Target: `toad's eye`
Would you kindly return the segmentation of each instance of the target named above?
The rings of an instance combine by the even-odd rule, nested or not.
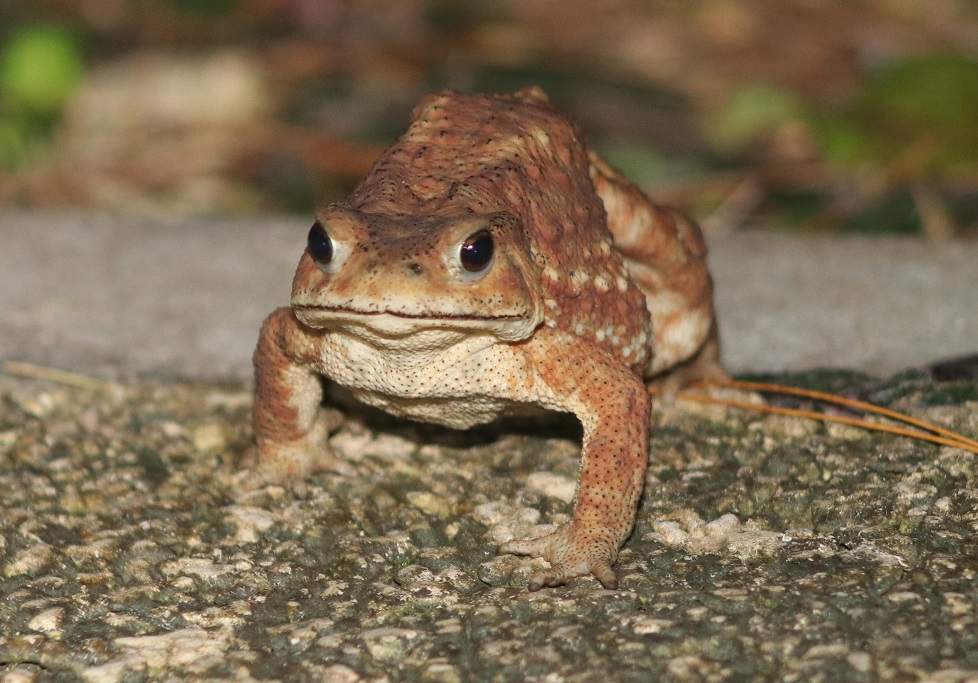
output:
[[[462,244],[459,251],[459,260],[464,269],[471,273],[480,273],[487,270],[493,262],[494,246],[491,234],[486,230],[481,230],[468,237]]]
[[[326,267],[333,259],[334,251],[333,243],[325,228],[321,222],[317,220],[313,225],[308,234],[307,243],[308,252],[318,267],[322,269]]]

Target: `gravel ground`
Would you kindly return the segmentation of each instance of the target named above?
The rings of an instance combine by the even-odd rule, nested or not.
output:
[[[331,441],[349,467],[312,477],[305,499],[274,487],[235,499],[230,491],[252,448],[248,419],[250,396],[244,384],[79,381],[80,386],[6,373],[0,381],[0,681],[17,681],[598,681],[978,681],[978,467],[975,456],[960,449],[783,417],[765,417],[683,403],[656,411],[648,485],[634,532],[619,560],[620,589],[604,590],[590,578],[531,594],[525,586],[535,561],[493,555],[495,545],[513,535],[535,534],[568,518],[578,462],[575,428],[567,423],[518,425],[461,434],[353,415]],[[850,373],[821,373],[780,379],[859,395],[978,437],[978,379],[964,371],[958,380],[936,383],[927,372],[905,372],[882,381]]]

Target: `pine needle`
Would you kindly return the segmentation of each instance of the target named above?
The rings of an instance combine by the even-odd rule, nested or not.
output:
[[[725,381],[694,382],[691,386],[695,388],[728,388],[793,395],[870,412],[917,427],[913,429],[871,422],[865,420],[798,409],[787,408],[711,396],[697,392],[682,391],[677,394],[678,398],[762,412],[793,416],[851,425],[870,430],[886,432],[959,448],[978,454],[978,442],[960,434],[917,418],[869,403],[816,391],[766,383],[731,380]]]
[[[54,368],[36,365],[31,363],[11,361],[3,361],[3,370],[6,374],[48,381],[71,386],[92,389],[103,390],[111,386],[110,383],[83,375]]]

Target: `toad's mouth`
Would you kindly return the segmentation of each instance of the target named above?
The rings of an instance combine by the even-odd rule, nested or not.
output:
[[[380,310],[364,309],[342,304],[334,305],[295,303],[292,308],[297,320],[310,328],[349,334],[363,338],[385,340],[432,335],[439,339],[455,339],[469,335],[488,335],[504,341],[519,341],[529,337],[542,320],[535,317],[532,312],[510,312],[487,315],[474,312],[433,311],[426,313],[417,313],[386,309]]]
[[[392,310],[367,310],[346,306],[333,306],[302,304],[293,304],[292,308],[300,319],[307,316],[319,320],[327,320],[331,318],[341,319],[366,318],[379,318],[385,316],[408,320],[431,321],[510,322],[517,322],[525,320],[528,316],[516,314],[482,315],[471,313],[460,313],[438,312],[427,314],[418,314]]]

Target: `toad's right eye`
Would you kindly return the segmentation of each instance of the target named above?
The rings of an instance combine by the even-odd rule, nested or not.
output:
[[[459,260],[464,269],[470,273],[480,274],[488,270],[493,261],[494,247],[492,236],[488,230],[480,230],[465,240],[462,244],[459,251]]]
[[[332,240],[321,222],[317,220],[313,225],[308,234],[307,243],[307,248],[310,255],[316,264],[320,269],[324,269],[329,265],[333,258],[334,254],[334,248]]]

